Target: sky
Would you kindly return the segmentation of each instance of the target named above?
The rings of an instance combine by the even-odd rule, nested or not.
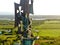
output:
[[[34,11],[34,15],[60,15],[60,0],[34,0],[34,5],[33,3],[34,7],[33,5]],[[7,14],[13,14],[14,16],[14,2],[19,3],[21,1],[19,0],[0,0],[0,15],[2,13],[6,13],[7,11]]]

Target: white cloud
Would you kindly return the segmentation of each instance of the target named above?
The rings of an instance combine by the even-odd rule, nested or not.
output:
[[[34,14],[37,15],[37,14],[44,15],[60,15],[60,0],[34,0]],[[19,0],[0,0],[0,12],[9,12],[14,14],[14,2],[20,3],[19,2],[21,1]]]
[[[19,3],[19,0],[1,0],[0,3],[0,12],[7,12],[14,13],[14,2]]]
[[[35,14],[46,15],[60,15],[60,0],[35,0],[34,5],[34,10]]]

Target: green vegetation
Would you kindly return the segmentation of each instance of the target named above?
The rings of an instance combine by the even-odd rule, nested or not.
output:
[[[1,20],[0,21],[0,29],[5,28],[13,28],[14,26],[14,22],[13,21]]]
[[[60,20],[33,20],[32,23],[32,31],[35,37],[36,36],[40,36],[40,39],[35,41],[35,44],[42,45],[60,45]],[[10,34],[6,32],[4,34],[0,35],[0,39],[3,40],[7,40],[5,39],[12,41],[10,42],[15,42],[11,40],[16,40],[17,36],[16,32],[17,30],[17,28],[14,29],[14,22],[12,21],[0,21],[0,31],[11,30],[10,29],[12,30],[12,35],[3,35],[6,34]],[[8,39],[6,38],[9,37]],[[39,31],[36,31],[37,30]],[[0,32],[0,33],[1,33],[2,32]],[[10,37],[11,37],[11,38],[10,39]],[[8,40],[8,42],[9,42],[9,41]]]
[[[56,37],[60,36],[60,22],[59,24],[60,21],[54,20],[56,21],[53,20],[52,22],[51,20],[49,21],[45,20],[47,21],[38,21],[34,22],[34,20],[32,26],[33,31],[38,30],[39,32],[38,31],[40,37],[41,36],[47,36],[52,37]],[[41,23],[40,24],[40,22],[41,22]],[[54,23],[53,24],[53,22],[54,22]]]
[[[32,30],[35,36],[38,36],[36,35],[40,36],[40,39],[35,41],[35,44],[40,45],[60,45],[60,20],[47,20],[43,21],[45,20],[41,21],[35,20],[37,21],[33,21],[32,28],[34,30]],[[38,30],[38,32],[35,32],[35,30]]]

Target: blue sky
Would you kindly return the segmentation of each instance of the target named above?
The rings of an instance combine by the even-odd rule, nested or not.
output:
[[[60,15],[60,0],[34,0],[34,7],[33,5],[34,9],[34,15]],[[4,13],[2,12],[9,12],[6,14],[11,13],[9,14],[14,14],[14,2],[19,3],[21,1],[19,0],[0,0],[0,12]]]

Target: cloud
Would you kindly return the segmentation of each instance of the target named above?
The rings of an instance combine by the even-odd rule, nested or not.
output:
[[[36,15],[40,14],[38,15],[60,15],[60,0],[34,0],[34,14]],[[19,3],[21,1],[19,0],[0,0],[0,12],[9,12],[13,14],[14,14],[14,2]]]

